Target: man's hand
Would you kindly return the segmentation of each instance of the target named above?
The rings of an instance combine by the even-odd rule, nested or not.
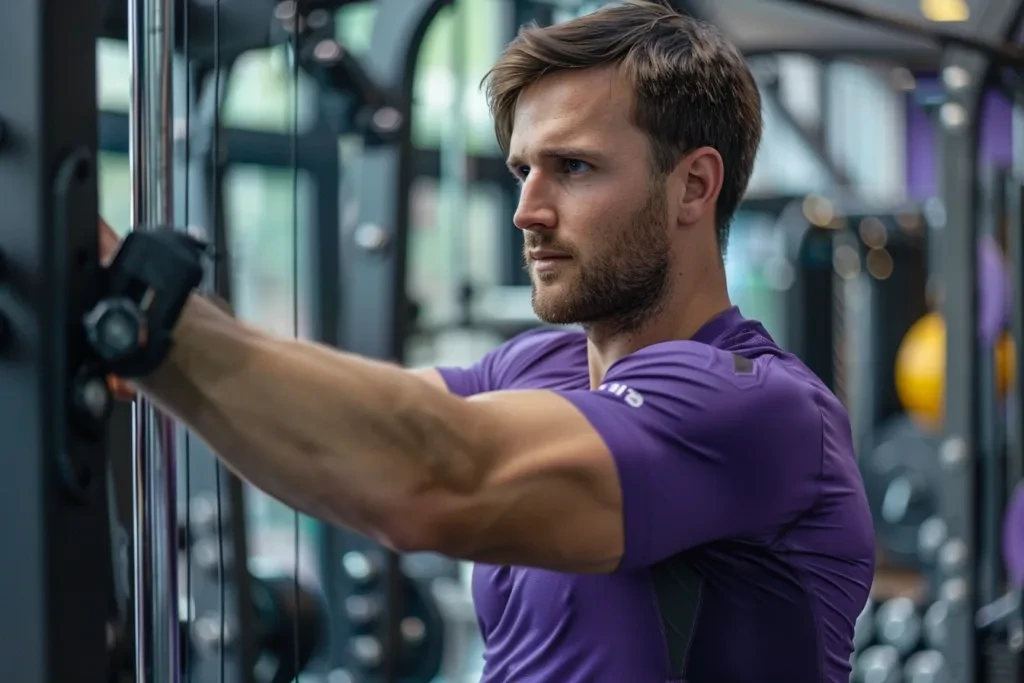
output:
[[[120,247],[121,239],[113,229],[101,218],[99,218],[99,248],[100,260],[103,265],[108,265],[112,260]]]
[[[98,221],[99,241],[99,253],[101,263],[105,266],[111,262],[120,247],[121,239],[113,229],[100,217]],[[129,383],[110,374],[107,378],[108,386],[116,400],[130,401],[136,397],[136,388]]]

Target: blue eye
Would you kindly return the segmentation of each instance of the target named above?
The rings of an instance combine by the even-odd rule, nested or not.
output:
[[[565,172],[572,174],[581,173],[590,169],[590,165],[583,161],[575,159],[567,159],[563,161]]]

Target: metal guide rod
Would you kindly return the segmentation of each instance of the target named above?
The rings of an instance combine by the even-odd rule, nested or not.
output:
[[[1002,65],[1019,67],[1024,66],[1024,51],[1014,46],[990,40],[973,35],[968,32],[938,26],[924,19],[917,19],[898,13],[873,7],[867,7],[839,0],[782,0],[782,1],[816,8],[862,21],[936,42],[941,45],[955,45],[975,50],[991,58]]]
[[[140,396],[134,406],[133,456],[134,596],[136,646],[135,683],[177,683],[180,679],[179,606],[174,423]],[[131,95],[129,154],[132,191],[131,202],[131,230],[173,225],[173,106],[174,0],[128,0]]]

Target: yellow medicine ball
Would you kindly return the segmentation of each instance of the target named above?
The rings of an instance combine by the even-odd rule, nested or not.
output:
[[[929,313],[915,322],[904,337],[897,354],[895,376],[897,394],[907,413],[926,427],[937,427],[941,425],[944,409],[944,393],[946,350],[945,323],[938,313]],[[1015,376],[1015,350],[1012,337],[1009,333],[1004,333],[995,346],[995,365],[997,388],[1000,396],[1005,396]]]

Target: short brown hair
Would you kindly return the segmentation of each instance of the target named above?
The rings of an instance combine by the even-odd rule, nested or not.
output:
[[[517,102],[522,91],[545,75],[557,71],[614,65],[619,67],[635,88],[634,124],[651,140],[653,171],[663,175],[671,172],[685,153],[704,146],[715,148],[723,158],[725,176],[716,208],[718,242],[724,256],[729,225],[749,182],[761,136],[762,118],[760,93],[743,55],[712,26],[682,14],[667,5],[644,0],[629,0],[563,23],[545,27],[525,25],[485,78],[487,97],[501,151],[508,153]]]

